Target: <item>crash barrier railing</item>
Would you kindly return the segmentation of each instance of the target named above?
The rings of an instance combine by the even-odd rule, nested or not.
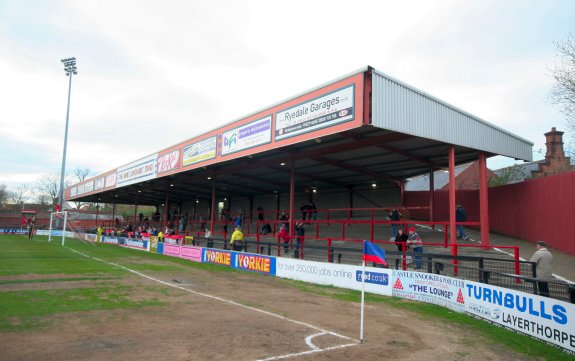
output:
[[[362,241],[364,240],[343,238],[330,238],[282,235],[274,234],[260,235],[261,234],[250,235],[245,236],[255,238],[256,252],[260,253],[258,245],[270,242],[276,244],[273,248],[275,253],[273,255],[281,256],[286,249],[285,243],[290,243],[289,248],[297,246],[301,255],[300,257],[309,259],[307,249],[312,250],[314,245],[327,247],[328,253],[321,261],[328,261],[332,257],[330,249],[337,243],[344,242],[347,244],[354,245],[361,251]],[[525,273],[521,270],[522,264],[520,261],[519,250],[519,246],[498,246],[498,248],[508,251],[513,256],[513,260],[508,260],[509,264],[509,269],[504,270],[519,275]],[[475,244],[449,244],[451,256],[458,256],[461,250],[473,251],[484,250],[483,246]],[[409,251],[407,243],[382,240],[375,243],[383,246],[386,245],[391,246],[395,249],[399,244],[403,252]],[[429,253],[428,248],[436,249],[442,249],[448,246],[444,243],[423,242],[424,250]],[[402,257],[401,269],[406,270],[409,257]],[[451,261],[455,266],[454,271],[457,275],[457,264],[461,261],[457,258],[452,258]],[[214,237],[218,237],[224,239],[228,238],[228,234],[215,232]],[[195,237],[200,239],[204,233],[198,232]]]
[[[543,282],[535,278],[536,272],[535,263],[526,261],[518,261],[500,258],[469,256],[454,256],[442,254],[392,251],[386,251],[386,258],[388,267],[399,270],[414,270],[464,279],[545,296],[569,302],[575,303],[575,284],[571,284],[557,280]],[[305,245],[305,259],[314,261],[357,265],[362,263],[362,249],[355,247],[312,245]],[[296,243],[280,243],[269,240],[265,241],[246,240],[242,243],[242,251],[271,256],[281,255],[285,257],[304,258],[304,248]],[[230,249],[229,240],[215,237],[210,240],[203,238],[196,238],[192,239],[192,245],[220,249]],[[421,268],[417,269],[417,256],[421,261]],[[541,289],[542,285],[547,284],[548,293]],[[519,263],[519,273],[514,273]],[[381,265],[371,264],[376,267]]]

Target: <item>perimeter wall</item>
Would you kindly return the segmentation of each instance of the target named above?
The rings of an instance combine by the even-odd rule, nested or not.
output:
[[[524,239],[533,242],[543,240],[551,247],[575,256],[575,171],[557,175],[533,179],[519,183],[489,188],[489,213],[490,231],[512,237]],[[468,221],[479,221],[479,192],[475,190],[457,190],[456,195],[456,202],[464,207],[468,214]],[[435,191],[434,220],[448,220],[448,191]],[[416,192],[405,192],[405,206],[427,206],[429,202],[429,191],[418,191]],[[429,220],[429,213],[425,211],[412,211],[410,216],[416,219]]]

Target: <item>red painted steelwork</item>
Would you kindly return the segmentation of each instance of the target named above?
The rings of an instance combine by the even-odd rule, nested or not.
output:
[[[489,226],[488,189],[487,178],[486,155],[482,152],[479,156],[479,181],[480,185],[479,192],[480,225],[481,233],[481,242],[482,246],[486,249],[490,247],[489,234]]]
[[[520,183],[488,188],[489,212],[489,225],[491,232],[535,242],[544,240],[550,247],[575,256],[575,201],[575,171],[557,175],[528,180]],[[477,190],[457,190],[457,202],[466,209],[468,216],[468,221],[476,222],[480,219],[479,204],[479,195]],[[435,221],[449,220],[449,213],[448,192],[444,191],[435,192]],[[420,192],[406,192],[406,207],[416,207],[428,204],[429,195],[427,191]],[[423,210],[414,210],[410,212],[413,219],[428,220],[428,212]]]

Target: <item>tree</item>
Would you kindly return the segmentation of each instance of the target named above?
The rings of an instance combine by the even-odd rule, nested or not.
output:
[[[29,193],[31,189],[31,187],[27,184],[19,184],[14,191],[10,191],[9,194],[9,199],[12,204],[20,205],[21,204],[25,202],[28,198]]]
[[[491,187],[499,186],[519,182],[530,178],[530,175],[526,174],[521,166],[517,165],[512,166],[495,171],[495,175],[489,178],[488,182],[488,186]]]
[[[6,190],[7,186],[4,184],[0,184],[0,206],[4,206],[4,205],[8,200],[9,195],[7,189]]]
[[[87,179],[91,172],[91,170],[87,168],[75,168],[73,172],[78,181],[81,182]]]
[[[92,173],[90,169],[86,168],[75,168],[73,171],[75,177],[75,181],[80,182],[81,182],[87,179],[90,174]],[[80,202],[74,202],[76,206],[77,210],[78,208],[79,210],[84,203]]]
[[[39,177],[36,183],[36,188],[38,195],[39,199],[50,204],[51,204],[52,208],[55,208],[58,202],[60,177],[55,174],[46,174]]]
[[[570,139],[571,139],[569,148],[566,153],[571,157],[572,162],[575,161],[575,70],[575,36],[569,34],[564,42],[555,42],[556,51],[561,61],[551,71],[552,76],[556,82],[552,88],[551,97],[554,103],[559,105],[563,114],[566,116],[567,126],[571,133]]]

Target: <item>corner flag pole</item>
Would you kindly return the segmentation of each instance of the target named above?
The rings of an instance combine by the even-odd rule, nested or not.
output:
[[[361,302],[361,306],[360,327],[360,343],[363,343],[364,325],[364,305],[365,275],[365,258],[364,260],[362,256],[362,285]],[[364,241],[364,251],[365,249],[365,239]]]

